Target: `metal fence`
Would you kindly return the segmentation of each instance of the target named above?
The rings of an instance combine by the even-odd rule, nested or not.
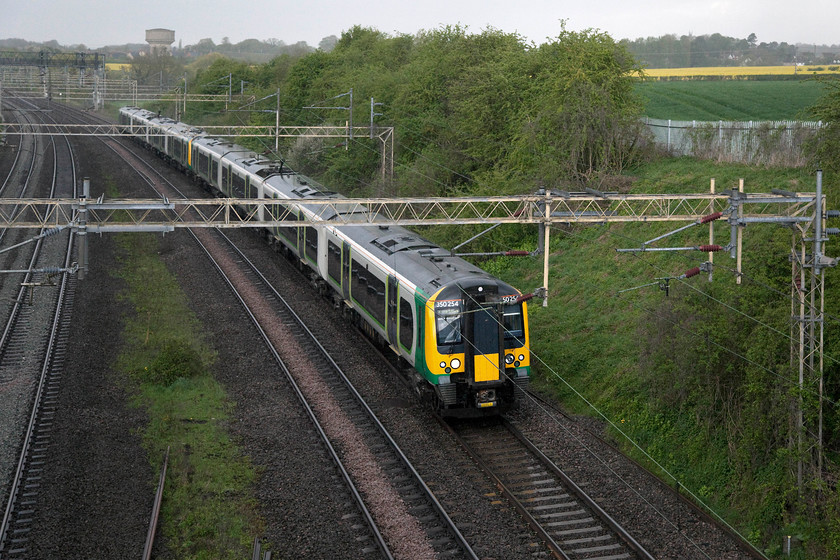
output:
[[[804,144],[823,126],[822,122],[802,121],[682,121],[645,118],[644,122],[652,134],[655,143],[670,153],[677,155],[688,155],[721,161],[773,165],[798,166],[805,164]]]

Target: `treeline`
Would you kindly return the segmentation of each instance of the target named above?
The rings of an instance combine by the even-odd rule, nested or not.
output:
[[[280,91],[283,123],[322,125],[369,125],[371,97],[376,104],[375,126],[394,126],[396,137],[396,181],[383,183],[379,170],[380,148],[377,140],[356,137],[349,146],[334,140],[300,139],[285,145],[282,151],[294,168],[322,179],[330,188],[350,193],[445,195],[463,192],[510,193],[532,192],[541,186],[564,187],[572,183],[597,185],[641,157],[641,103],[633,90],[639,66],[627,50],[605,34],[595,31],[573,32],[564,29],[557,38],[538,47],[527,45],[518,35],[492,30],[470,36],[459,26],[395,38],[369,28],[356,27],[344,33],[331,52],[319,50],[299,58],[284,55],[258,67],[220,58],[189,81],[191,93],[218,93],[233,84],[247,84],[244,91],[256,100]],[[196,103],[185,119],[204,124],[222,108]],[[254,112],[250,121],[273,124],[273,114]],[[261,109],[271,109],[276,102],[273,98]],[[353,91],[352,119],[349,112],[351,87]]]
[[[674,34],[630,40],[625,39],[620,42],[645,66],[651,68],[673,68],[719,66],[772,66],[790,64],[836,64],[840,56],[840,45],[794,45],[783,42],[758,42],[754,33],[743,39],[728,37],[717,33],[702,36],[685,35],[678,37]]]
[[[304,41],[288,44],[278,39],[257,40],[252,38],[234,44],[225,36],[218,45],[210,38],[205,38],[192,45],[181,46],[180,44],[173,45],[173,57],[188,60],[211,54],[220,54],[233,59],[256,63],[264,63],[277,56],[288,55],[299,57],[315,51],[316,47],[310,46]],[[90,50],[85,44],[61,45],[55,40],[44,42],[35,42],[17,38],[0,39],[0,49],[33,52],[45,51],[52,52],[84,52]],[[105,53],[111,62],[127,62],[148,51],[149,45],[145,42],[106,46],[96,50],[96,52]],[[317,48],[329,52],[339,40],[336,36],[322,38]]]
[[[234,59],[253,62],[266,62],[275,57],[285,55],[297,57],[313,52],[315,48],[302,41],[292,44],[287,44],[281,40],[273,38],[262,41],[253,38],[244,40],[238,43],[233,43],[225,36],[218,45],[210,38],[203,38],[194,45],[189,45],[176,49],[175,55],[190,58],[214,53],[218,53]],[[337,36],[323,38],[318,47],[325,51],[330,51],[337,41]]]

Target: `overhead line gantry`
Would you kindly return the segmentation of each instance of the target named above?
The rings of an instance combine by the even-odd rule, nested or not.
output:
[[[84,234],[128,231],[168,232],[178,228],[226,228],[388,225],[415,226],[485,224],[539,224],[541,231],[541,249],[544,262],[543,287],[547,289],[551,226],[555,225],[657,222],[680,222],[698,226],[709,225],[709,244],[696,247],[700,250],[726,249],[736,261],[736,279],[740,284],[743,229],[750,224],[766,223],[787,226],[792,232],[791,330],[792,356],[797,356],[800,396],[795,419],[798,430],[798,486],[803,491],[806,465],[821,479],[822,463],[822,411],[824,336],[824,270],[838,263],[822,252],[829,235],[840,233],[839,229],[823,227],[824,218],[836,215],[825,211],[821,174],[818,173],[816,193],[776,191],[769,193],[745,193],[742,180],[738,188],[720,192],[703,193],[683,194],[633,194],[607,193],[589,189],[585,192],[546,190],[539,194],[518,196],[390,199],[386,198],[352,199],[328,196],[304,200],[264,199],[133,200],[117,199],[0,199],[0,228],[46,228],[71,227]],[[812,386],[819,395],[818,418],[805,419],[803,396]],[[721,222],[730,226],[729,242],[723,247],[714,245],[714,226]],[[312,212],[312,217],[292,211],[291,207],[303,204]],[[816,445],[805,446],[804,436],[813,429]],[[648,241],[633,250],[642,252],[652,250]]]

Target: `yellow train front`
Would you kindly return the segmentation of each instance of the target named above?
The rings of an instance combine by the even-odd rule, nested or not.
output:
[[[442,416],[461,417],[497,414],[511,407],[522,395],[528,384],[530,373],[527,306],[520,292],[499,280],[488,276],[462,280],[439,289],[425,304],[422,360],[415,361],[415,366],[431,385],[436,399],[436,407]]]

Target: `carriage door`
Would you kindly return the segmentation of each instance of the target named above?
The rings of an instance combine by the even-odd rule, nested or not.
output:
[[[392,346],[396,349],[398,348],[397,328],[399,320],[398,305],[398,282],[395,276],[388,276],[387,294],[387,331],[388,339]]]
[[[346,301],[350,301],[350,281],[351,259],[350,246],[345,240],[342,247],[342,254],[341,277],[342,293],[343,297]]]
[[[474,382],[498,381],[503,370],[503,350],[504,332],[500,314],[494,304],[487,304],[470,299],[469,294],[465,300],[467,303],[465,316],[466,364],[468,369],[472,365]]]

